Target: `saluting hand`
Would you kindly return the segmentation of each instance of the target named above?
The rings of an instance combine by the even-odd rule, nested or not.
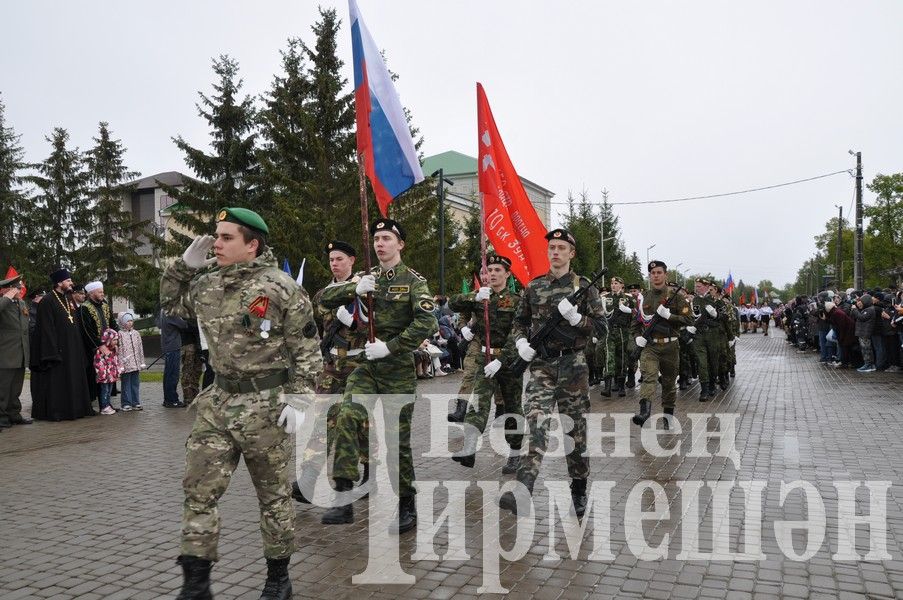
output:
[[[207,255],[212,248],[216,238],[209,235],[205,235],[196,237],[184,252],[182,258],[186,265],[193,269],[200,269],[206,266],[213,265],[216,261],[215,257],[208,259]]]

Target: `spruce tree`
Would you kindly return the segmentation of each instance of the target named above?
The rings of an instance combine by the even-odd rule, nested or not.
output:
[[[84,158],[77,148],[68,148],[69,134],[64,128],[55,128],[51,136],[45,138],[53,147],[49,157],[36,166],[37,174],[25,178],[36,187],[33,214],[26,224],[28,237],[33,241],[33,268],[45,278],[51,270],[61,265],[73,269],[79,279],[84,280],[77,251],[84,241],[91,223],[86,193],[87,177]]]
[[[258,165],[255,152],[256,142],[255,108],[251,96],[241,97],[242,80],[238,76],[238,62],[225,55],[213,60],[213,70],[218,79],[213,85],[214,93],[211,97],[199,92],[201,102],[197,106],[198,114],[206,120],[210,127],[210,152],[192,146],[180,136],[172,139],[185,156],[184,160],[198,179],[187,179],[183,188],[164,185],[164,190],[179,203],[172,213],[175,222],[196,235],[211,232],[214,227],[217,211],[224,206],[249,208],[266,212],[266,208],[258,205]],[[185,236],[176,234],[176,242],[180,252],[190,240]]]
[[[22,182],[22,171],[29,166],[24,161],[24,152],[20,144],[20,136],[16,134],[12,127],[7,127],[4,104],[0,98],[0,270],[0,276],[4,275],[8,265],[13,265],[21,272],[27,268],[29,253],[28,249],[29,241],[28,237],[23,235],[24,221],[30,214],[25,195],[20,186]]]
[[[122,199],[127,190],[123,184],[139,176],[137,172],[129,171],[124,162],[125,149],[120,140],[111,139],[108,123],[100,122],[98,136],[93,139],[96,145],[86,153],[91,223],[90,231],[79,253],[80,261],[92,277],[97,277],[104,281],[108,295],[134,299],[141,281],[148,278],[156,280],[153,266],[141,259],[137,253],[137,248],[141,245],[140,236],[145,235],[149,221],[138,222],[133,220],[131,213],[122,208]]]

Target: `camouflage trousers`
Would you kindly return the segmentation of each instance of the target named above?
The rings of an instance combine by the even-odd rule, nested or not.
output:
[[[627,328],[623,327],[610,327],[607,337],[607,349],[608,361],[604,376],[618,378],[627,376],[629,365],[631,351],[632,338]]]
[[[416,392],[416,374],[412,353],[407,353],[396,356],[392,355],[376,361],[365,361],[354,369],[347,379],[343,403],[351,403],[355,394],[395,394],[413,396]],[[356,481],[359,476],[358,464],[361,453],[367,453],[368,448],[361,446],[361,440],[366,438],[361,432],[362,424],[359,416],[367,412],[360,404],[357,409],[340,410],[337,415],[335,429],[335,449],[344,449],[342,454],[336,453],[333,460],[333,477]],[[400,417],[397,423],[386,422],[386,427],[398,427],[397,445],[389,443],[388,452],[398,455],[398,471],[390,467],[389,474],[393,487],[400,497],[413,496],[416,492],[413,483],[415,477],[410,439],[410,432],[414,406],[413,401],[401,409]],[[390,466],[395,462],[389,461]]]
[[[574,424],[568,435],[573,439],[574,448],[566,457],[569,475],[574,479],[586,479],[589,475],[589,458],[581,455],[586,453],[586,425],[585,416],[590,410],[588,376],[588,369],[583,352],[579,351],[571,354],[548,360],[537,358],[530,363],[530,379],[526,387],[524,408],[528,429],[528,453],[522,456],[517,476],[518,480],[531,488],[537,476],[546,451],[550,425],[550,417],[556,404],[560,415],[570,417]]]
[[[720,349],[721,351],[721,335],[713,329],[699,330],[693,343],[698,365],[698,369],[700,382],[714,382],[722,367]]]
[[[185,496],[181,537],[181,553],[214,561],[218,559],[217,549],[220,529],[218,501],[226,490],[239,461],[243,457],[256,490],[260,512],[260,527],[265,558],[285,558],[294,551],[294,512],[291,500],[287,469],[291,456],[290,437],[276,424],[283,407],[279,400],[279,388],[255,393],[230,394],[213,385],[200,392],[195,401],[197,413],[194,425],[186,443],[186,463],[183,486]]]
[[[696,346],[695,337],[682,332],[679,342],[679,376],[686,381],[693,377],[698,371],[698,361],[696,355]]]
[[[650,341],[642,351],[639,360],[642,382],[640,388],[640,397],[651,401],[654,397],[660,372],[662,379],[662,408],[674,408],[676,400],[676,379],[679,367],[679,345],[677,341],[661,344]]]
[[[598,340],[591,355],[587,356],[587,360],[588,364],[594,372],[598,379],[603,379],[610,376],[613,369],[613,357],[609,351],[608,340],[608,335],[596,339]]]
[[[483,363],[481,361],[480,343],[477,337],[467,345],[467,350],[462,362],[463,375],[461,384],[459,388],[458,396],[462,399],[468,399],[473,392],[478,370],[482,374]],[[496,406],[504,406],[501,398],[497,396],[494,398]]]
[[[181,346],[181,353],[180,378],[183,394],[184,402],[187,404],[192,402],[198,394],[200,390],[200,381],[204,367],[204,363],[201,356],[201,350],[199,344],[189,344]]]
[[[495,404],[503,410],[504,414],[523,415],[521,402],[522,394],[522,378],[515,375],[505,368],[500,369],[493,378],[486,378],[483,369],[486,363],[485,356],[482,352],[477,354],[477,366],[472,394],[476,399],[476,405],[473,404],[473,397],[469,401],[471,406],[465,417],[465,422],[477,428],[481,433],[485,431],[488,422],[491,402],[495,398]],[[506,441],[511,449],[520,449],[522,445],[523,435],[519,433],[506,435]],[[513,416],[505,420],[505,428],[511,430],[516,429],[517,424]],[[496,414],[501,414],[498,407]]]

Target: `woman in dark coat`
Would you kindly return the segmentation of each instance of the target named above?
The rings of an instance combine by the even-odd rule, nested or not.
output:
[[[855,332],[855,322],[844,311],[836,307],[833,302],[825,302],[825,308],[827,319],[835,332],[837,338],[838,354],[838,361],[841,363],[839,368],[848,368],[851,366],[854,350],[858,342]]]

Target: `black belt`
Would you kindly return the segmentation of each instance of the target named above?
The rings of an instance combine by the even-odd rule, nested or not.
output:
[[[568,349],[562,350],[547,350],[541,358],[546,359],[551,359],[578,353],[582,353],[585,349],[583,346],[579,348]]]
[[[278,387],[289,381],[289,372],[284,369],[276,373],[253,379],[228,379],[217,373],[215,381],[219,388],[229,393],[248,393],[262,391]]]

